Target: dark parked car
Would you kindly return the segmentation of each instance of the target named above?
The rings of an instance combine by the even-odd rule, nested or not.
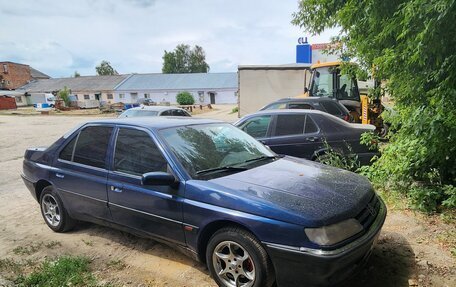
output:
[[[79,219],[114,227],[169,243],[197,259],[206,262],[212,276],[220,286],[270,286],[276,282],[278,286],[333,284],[348,277],[366,261],[378,236],[386,216],[385,206],[366,179],[354,173],[293,157],[279,157],[249,135],[229,124],[212,120],[179,117],[169,118],[139,118],[92,121],[63,136],[48,148],[30,148],[25,153],[22,178],[33,196],[39,202],[44,220],[51,229],[57,232],[69,231]]]
[[[361,134],[365,132],[373,132],[376,126],[350,123],[324,112],[313,110],[267,110],[255,113],[245,116],[233,124],[271,148],[276,153],[314,160],[318,160],[326,155],[329,147],[342,156],[351,156],[356,153],[361,164],[368,164],[373,156],[377,154],[377,151],[372,151],[366,146],[360,143]]]
[[[184,109],[176,107],[168,106],[143,106],[139,107],[131,108],[119,115],[119,118],[132,117],[157,116],[178,116],[191,117],[191,115]]]
[[[265,110],[280,109],[302,109],[319,110],[331,114],[348,122],[352,122],[353,120],[348,109],[343,105],[336,100],[331,98],[319,97],[310,97],[308,98],[284,98],[269,104],[259,110],[261,111]]]

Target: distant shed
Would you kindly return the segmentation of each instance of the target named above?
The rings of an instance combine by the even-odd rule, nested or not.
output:
[[[15,97],[8,96],[4,95],[0,95],[0,110],[3,110],[16,109],[17,107],[15,99]]]

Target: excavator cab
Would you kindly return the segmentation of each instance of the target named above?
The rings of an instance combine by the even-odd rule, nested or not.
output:
[[[361,100],[356,78],[352,78],[348,75],[341,75],[339,67],[342,62],[328,62],[326,63],[320,63],[312,65],[311,70],[311,75],[309,87],[305,89],[305,93],[302,97],[324,97],[335,98],[349,110],[352,117],[356,122],[360,122],[361,108]]]

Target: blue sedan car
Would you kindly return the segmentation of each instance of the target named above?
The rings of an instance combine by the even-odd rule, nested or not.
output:
[[[65,135],[48,148],[30,148],[25,153],[22,178],[31,193],[39,203],[44,221],[55,232],[68,232],[78,221],[87,221],[114,227],[170,244],[199,260],[206,263],[213,278],[221,286],[309,286],[332,285],[345,279],[362,266],[369,256],[386,217],[386,207],[366,179],[356,174],[294,157],[279,157],[252,137],[229,124],[213,120],[179,117],[133,118],[93,121],[79,127]]]

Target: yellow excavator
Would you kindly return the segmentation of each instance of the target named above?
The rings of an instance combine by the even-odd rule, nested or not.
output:
[[[312,97],[326,97],[335,98],[349,110],[354,122],[375,125],[380,136],[386,135],[387,127],[380,116],[384,108],[380,98],[370,99],[367,95],[367,90],[361,93],[358,87],[358,83],[357,79],[345,74],[341,74],[340,69],[342,62],[327,62],[323,63],[318,63],[311,66],[311,76],[309,86],[304,90],[304,94],[298,96],[295,98]]]

